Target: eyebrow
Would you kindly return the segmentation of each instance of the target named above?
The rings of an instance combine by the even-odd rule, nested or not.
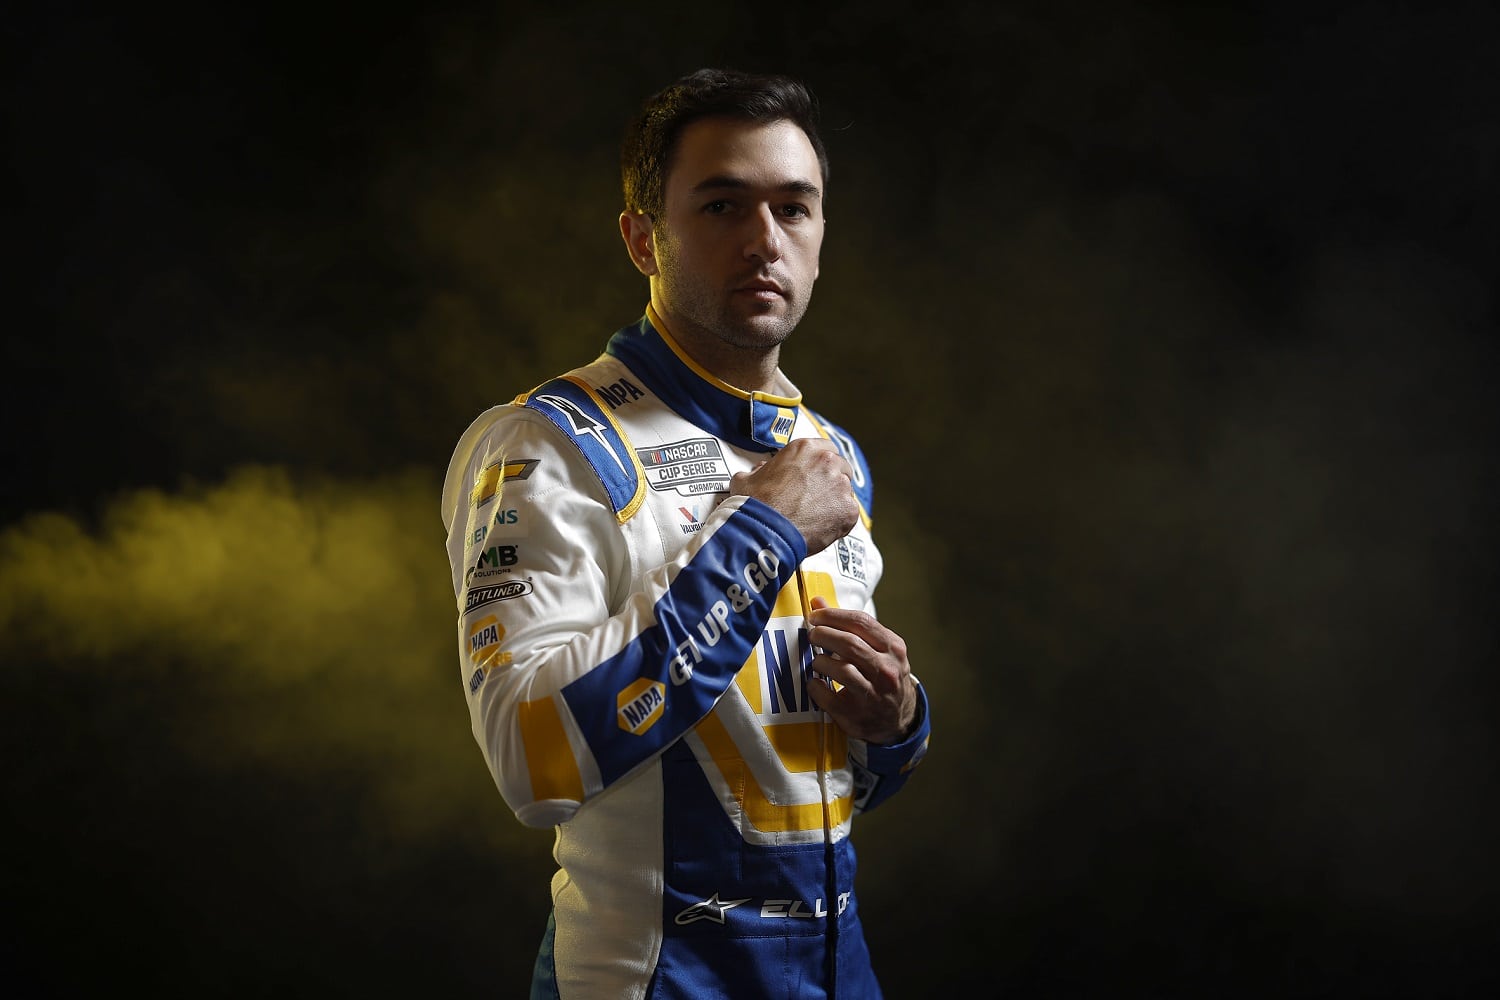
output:
[[[753,186],[742,178],[730,175],[713,175],[701,181],[692,188],[692,193],[697,194],[717,190],[748,190]],[[801,179],[783,182],[772,189],[784,193],[798,194],[811,198],[821,200],[821,191],[815,184]]]

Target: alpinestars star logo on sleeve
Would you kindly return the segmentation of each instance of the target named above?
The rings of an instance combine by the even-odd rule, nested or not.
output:
[[[574,402],[560,395],[542,394],[534,397],[538,401],[554,408],[566,417],[576,438],[591,437],[611,457],[623,473],[630,471],[605,434],[606,426],[593,418]]]

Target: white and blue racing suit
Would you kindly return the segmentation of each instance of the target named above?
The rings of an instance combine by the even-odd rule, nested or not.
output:
[[[810,702],[805,614],[811,597],[872,612],[883,560],[870,535],[871,481],[864,457],[849,436],[802,405],[799,391],[778,372],[777,393],[741,392],[688,359],[649,307],[644,319],[615,333],[598,359],[479,416],[460,441],[448,470],[442,505],[457,603],[461,674],[476,739],[503,797],[524,825],[556,829],[553,911],[537,962],[532,996],[571,998],[722,997],[880,997],[859,920],[850,822],[897,791],[925,753],[930,729],[925,695],[918,684],[919,718],[912,735],[898,746],[877,746],[849,738]],[[851,464],[862,517],[848,536],[814,554],[788,519],[757,499],[727,495],[732,474],[752,468],[792,439],[815,436],[830,439]]]

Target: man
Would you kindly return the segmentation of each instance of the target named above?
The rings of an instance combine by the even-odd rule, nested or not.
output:
[[[879,997],[855,898],[851,818],[889,798],[924,754],[929,730],[925,694],[911,673],[903,640],[875,619],[872,595],[883,565],[869,532],[870,475],[849,435],[810,410],[778,367],[780,347],[802,318],[818,272],[827,166],[809,94],[791,79],[702,69],[648,99],[622,150],[626,205],[618,224],[631,261],[650,281],[646,316],[613,335],[602,357],[480,416],[462,438],[449,467],[442,506],[459,609],[460,662],[474,733],[504,798],[525,825],[556,828],[553,910],[533,975],[532,997]]]

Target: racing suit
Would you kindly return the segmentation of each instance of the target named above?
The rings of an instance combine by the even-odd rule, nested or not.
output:
[[[854,894],[855,852],[849,840],[852,815],[874,807],[898,789],[925,752],[930,726],[922,687],[914,732],[898,746],[875,746],[849,738],[810,701],[805,614],[812,596],[870,612],[883,563],[869,532],[871,482],[863,455],[848,435],[807,408],[780,371],[775,393],[741,391],[715,378],[682,353],[649,306],[646,317],[616,333],[598,359],[480,415],[461,439],[450,464],[442,500],[458,617],[459,666],[475,737],[504,799],[524,825],[555,828],[553,910],[536,964],[533,997],[879,997]],[[791,522],[759,499],[727,495],[733,473],[750,469],[795,437],[830,439],[851,465],[862,517],[849,535],[813,554]]]

